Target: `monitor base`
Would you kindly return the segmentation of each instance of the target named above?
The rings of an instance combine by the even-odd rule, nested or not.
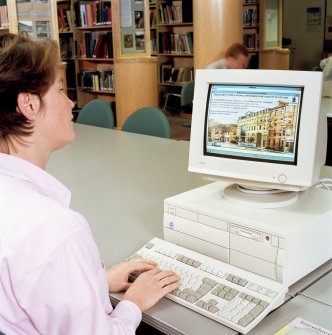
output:
[[[224,199],[234,204],[248,207],[253,208],[279,208],[289,206],[295,203],[298,199],[298,192],[292,191],[283,191],[271,189],[272,190],[264,189],[258,189],[258,190],[250,188],[235,184],[231,184],[224,189],[224,193],[223,195]]]

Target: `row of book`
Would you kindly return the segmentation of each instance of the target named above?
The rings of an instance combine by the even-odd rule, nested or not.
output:
[[[189,23],[193,21],[192,1],[188,1],[174,1],[167,3],[161,3],[158,11],[159,13],[159,24],[170,24]]]
[[[250,51],[255,51],[259,49],[259,37],[257,33],[253,33],[249,34],[244,34],[243,37],[243,43],[247,48]]]
[[[258,4],[258,0],[243,0],[243,4]]]
[[[248,9],[244,9],[243,12],[243,26],[246,27],[254,27],[258,25],[258,10],[256,9],[250,8]]]
[[[112,31],[84,31],[82,38],[80,42],[79,55],[80,57],[93,58],[113,58],[113,54]]]
[[[0,27],[3,28],[8,28],[9,24],[8,15],[7,6],[5,5],[1,5],[0,8]]]
[[[58,22],[58,26],[59,32],[62,32],[73,31],[74,27],[74,12],[69,9],[70,8],[63,7],[59,7],[57,10]]]
[[[159,53],[174,54],[193,54],[193,32],[188,32],[184,34],[179,34],[171,32],[159,32]]]
[[[149,15],[150,13],[150,28],[156,28],[156,9],[151,9]]]
[[[76,22],[77,27],[83,27],[99,25],[108,25],[112,24],[112,17],[111,2],[97,1],[89,2],[83,1],[74,2],[74,7]]]
[[[194,80],[193,79],[194,75],[194,71],[193,67],[181,67],[177,68],[172,65],[174,64],[169,63],[165,63],[160,65],[160,82],[163,84],[176,84],[180,85],[186,82]]]
[[[159,14],[160,24],[172,24],[183,23],[182,5],[182,1],[172,1],[172,3],[170,4],[166,4],[164,3],[160,4]]]
[[[98,70],[94,69],[83,69],[78,75],[78,84],[79,88],[84,89],[113,93],[115,92],[114,81],[114,71],[111,67],[107,69],[102,69]]]

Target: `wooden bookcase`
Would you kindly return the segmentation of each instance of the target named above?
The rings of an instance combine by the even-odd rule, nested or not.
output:
[[[260,13],[259,0],[243,0],[243,44],[247,47],[249,52],[251,56],[250,63],[250,68],[258,68],[259,60],[258,61],[259,53],[260,38],[259,33],[259,23]]]
[[[1,23],[0,30],[0,34],[9,33],[7,32],[17,33],[17,19],[16,4],[15,0],[2,0],[1,2],[0,0],[0,5],[2,8],[3,14],[5,19]]]
[[[59,42],[61,57],[62,61],[65,63],[65,67],[67,87],[67,94],[74,103],[77,107],[77,93],[76,70],[75,60],[76,58],[76,45],[74,33],[75,25],[75,19],[73,6],[73,2],[70,0],[57,0],[57,18],[58,26]]]
[[[122,10],[129,8],[130,12],[121,12],[121,0],[57,0],[59,25],[60,45],[62,45],[62,59],[67,62],[68,95],[76,102],[79,109],[83,107],[86,103],[94,99],[102,99],[111,103],[116,115],[117,127],[121,128],[124,121],[135,109],[145,106],[157,106],[157,83],[156,58],[150,61],[149,5],[148,0],[131,0],[123,4]],[[73,17],[73,24],[69,22],[68,17]],[[135,76],[140,73],[140,77]]]
[[[105,0],[98,2],[91,0],[67,0],[70,4],[70,10],[67,15],[67,21],[70,14],[74,18],[72,28],[65,32],[60,32],[60,39],[69,41],[67,49],[71,50],[67,58],[67,71],[68,95],[75,101],[77,101],[77,107],[81,108],[88,102],[94,99],[100,98],[110,102],[115,101],[114,76],[113,39],[112,18],[112,0]],[[58,9],[63,2],[58,0]]]
[[[168,93],[180,93],[184,83],[188,81],[194,80],[194,71],[193,26],[193,4],[192,0],[181,0],[177,1],[165,0],[157,0],[156,4],[157,20],[157,46],[158,66],[159,70],[158,77],[159,105],[162,108],[166,107],[165,103]]]

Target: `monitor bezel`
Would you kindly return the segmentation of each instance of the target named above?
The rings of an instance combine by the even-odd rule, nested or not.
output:
[[[188,170],[204,175],[213,180],[220,180],[228,182],[262,186],[286,190],[304,190],[318,180],[320,168],[325,162],[326,147],[324,148],[322,136],[318,136],[322,87],[322,73],[313,71],[262,70],[253,70],[200,69],[196,71],[192,119]],[[209,86],[212,83],[247,84],[255,85],[300,86],[304,86],[304,93],[302,99],[301,117],[300,122],[302,131],[298,131],[297,165],[288,165],[275,163],[224,158],[204,155],[203,145],[205,137],[205,113]]]

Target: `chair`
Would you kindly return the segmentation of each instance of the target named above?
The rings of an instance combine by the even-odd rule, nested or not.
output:
[[[122,127],[123,132],[124,131],[153,136],[166,138],[170,138],[171,134],[169,122],[167,118],[161,110],[157,108],[153,107],[145,107],[137,110],[126,119]]]
[[[163,108],[167,110],[168,108],[173,106],[169,106],[170,103],[174,102],[173,96],[174,97],[180,100],[180,110],[185,113],[190,114],[192,113],[193,100],[194,92],[194,86],[195,82],[194,81],[190,81],[185,83],[181,90],[181,94],[173,93],[168,93],[165,100],[164,106]],[[183,121],[182,126],[187,127],[191,127],[191,122],[184,122]]]
[[[96,99],[87,103],[81,110],[78,115],[76,123],[83,124],[94,126],[113,129],[115,125],[114,117],[112,109],[109,103],[104,100],[100,99]]]
[[[195,82],[193,81],[188,81],[182,88],[180,97],[181,101],[181,107],[184,113],[186,113],[191,114],[192,112],[193,103],[194,89]],[[182,126],[187,127],[191,127],[191,122],[184,122],[183,121]]]

